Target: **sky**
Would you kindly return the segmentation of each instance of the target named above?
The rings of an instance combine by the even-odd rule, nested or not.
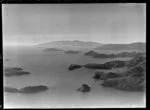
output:
[[[3,4],[2,9],[3,43],[5,45],[32,45],[47,42],[57,41],[64,40],[73,40],[90,41],[102,43],[123,43],[142,42],[146,42],[146,4],[142,3],[126,3],[100,4],[95,4]]]

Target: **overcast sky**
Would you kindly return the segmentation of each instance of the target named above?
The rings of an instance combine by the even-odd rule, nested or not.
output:
[[[4,44],[35,44],[44,42],[48,42],[62,40],[75,40],[90,41],[94,41],[102,43],[122,43],[141,42],[145,42],[146,36],[146,31],[145,27],[146,23],[146,4],[116,4],[111,4],[2,4],[2,12],[3,34],[3,40]]]

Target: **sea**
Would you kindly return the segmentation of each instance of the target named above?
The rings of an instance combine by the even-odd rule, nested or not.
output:
[[[49,90],[33,94],[9,93],[4,92],[4,108],[109,108],[113,107],[118,108],[123,107],[127,108],[130,107],[134,108],[135,107],[146,107],[146,101],[145,103],[146,94],[143,92],[135,92],[123,91],[108,87],[102,87],[100,84],[104,81],[100,80],[95,80],[92,78],[95,72],[97,71],[110,72],[108,71],[121,72],[127,68],[117,68],[110,70],[103,70],[101,69],[93,70],[85,68],[82,68],[71,71],[68,70],[68,67],[72,64],[79,64],[83,65],[89,63],[104,63],[108,61],[116,60],[129,60],[132,58],[115,58],[111,59],[109,58],[105,59],[97,58],[93,58],[89,56],[85,56],[84,53],[86,51],[76,54],[67,54],[62,51],[53,51],[45,52],[43,48],[36,46],[3,46],[3,64],[4,68],[7,67],[18,67],[23,68],[24,71],[28,71],[32,74],[27,75],[8,77],[3,76],[4,80],[4,86],[7,86],[17,88],[22,88],[27,86],[44,85],[49,86]],[[92,88],[90,92],[86,93],[82,93],[76,90],[83,84],[88,84]],[[108,51],[101,51],[104,53],[112,53]]]

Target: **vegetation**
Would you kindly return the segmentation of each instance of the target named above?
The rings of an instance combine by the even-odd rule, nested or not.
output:
[[[138,56],[140,57],[137,57],[129,61],[131,63],[128,69],[122,73],[121,72],[119,77],[109,78],[105,79],[103,83],[100,85],[104,86],[111,87],[123,90],[134,91],[141,91],[145,90],[145,86],[146,78],[145,79],[146,73],[146,61],[144,57],[142,56]]]

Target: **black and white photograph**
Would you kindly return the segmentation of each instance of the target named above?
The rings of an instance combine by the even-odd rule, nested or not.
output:
[[[66,4],[2,4],[2,29],[3,61],[3,107],[6,108],[145,108],[146,106],[146,3],[91,3],[73,4]]]

